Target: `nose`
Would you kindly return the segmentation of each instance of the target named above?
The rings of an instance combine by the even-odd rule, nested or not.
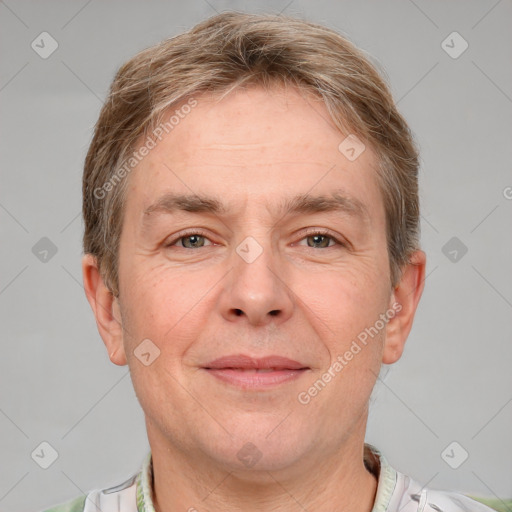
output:
[[[279,324],[289,319],[292,314],[294,306],[293,293],[286,280],[278,255],[273,252],[271,247],[263,246],[251,238],[248,245],[241,244],[232,256],[232,269],[226,277],[218,304],[225,319],[231,322],[246,323],[253,326],[264,326],[270,323]]]

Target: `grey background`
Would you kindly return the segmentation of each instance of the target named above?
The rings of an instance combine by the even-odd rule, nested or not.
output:
[[[511,187],[512,105],[512,1],[293,1],[257,2],[202,0],[178,1],[8,1],[0,3],[0,48],[1,168],[0,217],[2,238],[0,292],[2,351],[0,359],[0,511],[33,511],[71,498],[91,489],[117,484],[137,471],[148,449],[143,416],[126,370],[110,364],[81,284],[81,166],[101,104],[116,68],[137,51],[188,28],[219,10],[234,9],[255,12],[281,12],[320,22],[338,30],[368,52],[386,70],[394,94],[421,147],[422,244],[428,256],[426,288],[404,356],[377,385],[366,439],[381,449],[393,466],[428,486],[512,498],[512,344],[510,339],[512,298]],[[30,456],[43,440],[51,444],[60,456],[48,469],[42,469]],[[45,60],[30,47],[42,31],[48,31],[60,46]],[[455,30],[470,44],[467,50],[455,60],[440,45]],[[469,453],[469,458],[455,470],[440,455],[455,440]],[[58,250],[41,262],[32,249],[43,236],[51,240]],[[454,236],[467,248],[467,253],[453,262],[445,245]],[[450,461],[459,461],[463,452],[456,446]],[[448,42],[457,51],[460,41]]]

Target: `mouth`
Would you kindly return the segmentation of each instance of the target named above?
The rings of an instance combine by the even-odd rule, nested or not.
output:
[[[254,389],[263,389],[272,387],[289,382],[299,377],[310,369],[308,366],[291,359],[274,355],[261,358],[254,358],[244,355],[231,355],[214,360],[207,364],[203,367],[210,375],[228,384],[239,387],[245,390]]]

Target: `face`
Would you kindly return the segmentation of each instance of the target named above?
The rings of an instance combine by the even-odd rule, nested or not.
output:
[[[228,468],[247,468],[247,460],[260,458],[258,467],[270,470],[289,466],[308,457],[321,457],[364,435],[368,400],[385,353],[387,332],[395,320],[388,321],[396,296],[391,288],[383,203],[376,179],[376,159],[369,146],[353,161],[337,148],[347,135],[335,128],[322,101],[291,88],[268,91],[254,87],[233,91],[221,99],[203,95],[196,97],[197,105],[150,151],[128,178],[120,251],[119,269],[121,334],[107,342],[117,364],[129,364],[136,393],[145,412],[150,442],[186,451],[192,459],[208,458]]]

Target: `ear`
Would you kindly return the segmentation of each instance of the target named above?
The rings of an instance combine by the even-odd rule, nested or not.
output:
[[[402,276],[399,283],[394,289],[390,299],[390,309],[396,311],[395,316],[389,320],[386,329],[386,338],[384,344],[382,360],[383,364],[393,364],[401,357],[406,341],[411,329],[415,313],[424,288],[426,261],[426,256],[423,251],[419,250],[413,253],[408,264],[403,269]]]
[[[123,344],[123,335],[121,315],[118,301],[111,292],[105,285],[98,269],[96,258],[90,254],[85,254],[82,259],[82,270],[84,287],[87,299],[94,313],[99,332],[107,349],[110,360],[115,364],[121,366],[126,365],[127,361]]]

